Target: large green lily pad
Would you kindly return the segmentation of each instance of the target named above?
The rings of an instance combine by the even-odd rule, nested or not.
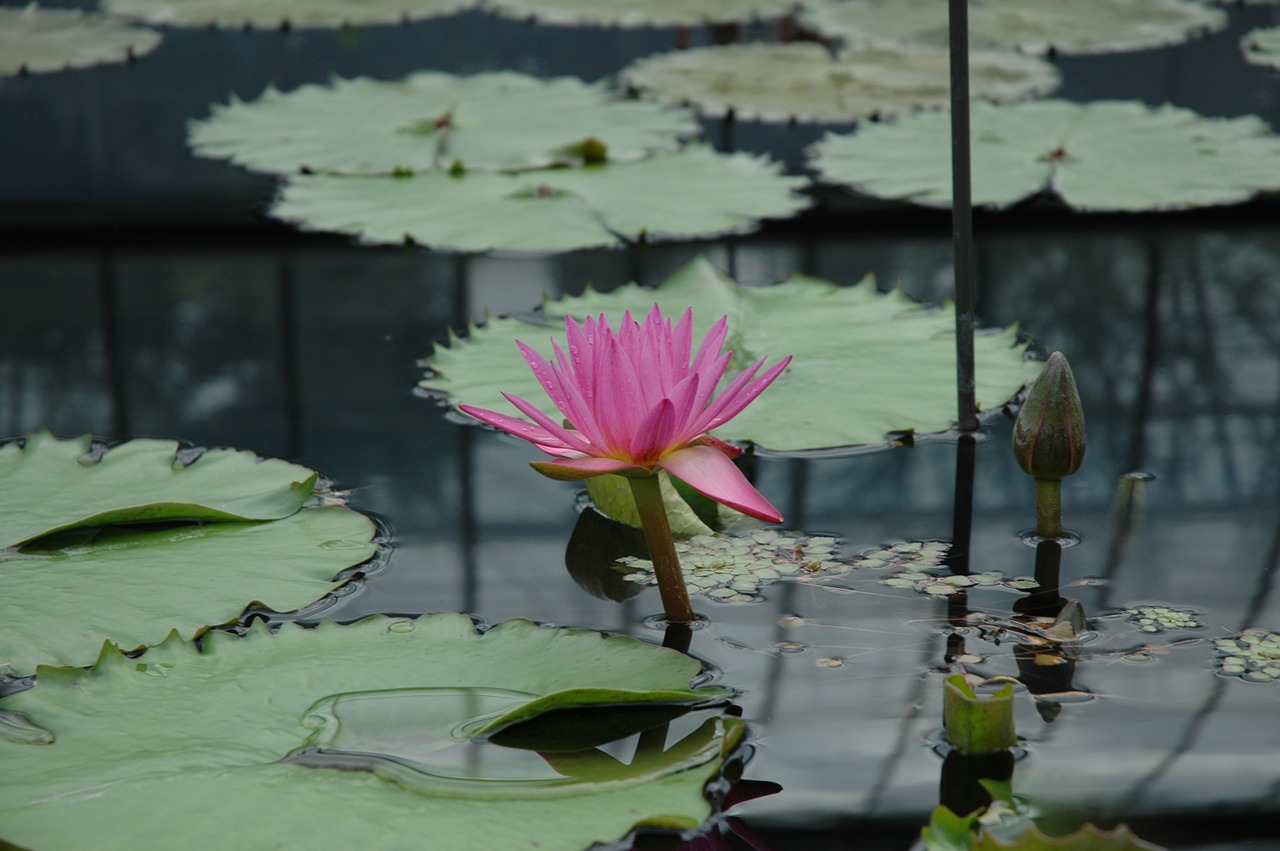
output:
[[[0,76],[82,68],[104,63],[124,62],[150,52],[163,40],[160,33],[101,15],[73,9],[45,9],[33,2],[22,8],[12,7],[0,8]]]
[[[328,86],[306,85],[286,94],[269,87],[256,101],[215,105],[209,118],[189,124],[189,143],[199,155],[226,159],[254,170],[287,174],[303,170],[350,174],[389,174],[395,171],[447,170],[457,163],[469,170],[515,170],[581,162],[586,139],[604,146],[603,155],[615,163],[678,149],[680,138],[696,135],[699,127],[687,111],[661,109],[652,104],[619,98],[603,86],[566,77],[544,80],[508,71],[462,76],[424,70],[396,82],[369,79],[335,80]]]
[[[795,0],[648,0],[640,4],[631,0],[487,0],[485,7],[503,16],[524,19],[533,19],[543,24],[619,27],[664,27],[695,26],[707,23],[730,23],[781,17],[792,13],[798,4]]]
[[[743,287],[699,257],[652,291],[631,284],[604,295],[590,290],[582,296],[544,302],[543,313],[555,325],[543,328],[512,318],[497,318],[468,329],[467,337],[436,348],[427,362],[433,373],[420,384],[427,391],[448,394],[451,405],[462,403],[515,413],[500,393],[513,392],[550,411],[550,403],[514,344],[518,338],[550,357],[549,337],[564,338],[560,317],[605,313],[615,323],[625,309],[643,315],[656,301],[669,316],[693,307],[696,335],[702,335],[723,315],[729,316],[728,346],[736,352],[730,374],[758,358],[793,355],[792,365],[746,410],[714,432],[724,440],[750,441],[773,450],[790,451],[886,442],[889,433],[903,431],[933,432],[947,429],[955,420],[956,376],[953,308],[929,309],[897,291],[879,294],[870,278],[850,288],[799,275],[771,287]],[[1002,405],[1039,372],[1039,364],[1027,361],[1013,327],[994,333],[980,333],[976,338],[977,399],[984,410]]]
[[[440,249],[463,251],[562,251],[648,239],[701,238],[751,230],[762,218],[786,218],[810,203],[795,194],[805,180],[781,175],[776,164],[745,154],[722,155],[703,145],[693,145],[678,153],[627,162],[509,174],[428,172],[406,177],[295,176],[286,183],[271,215],[307,228],[352,234],[370,242],[395,244],[412,241]]]
[[[565,706],[645,699],[653,689],[684,703],[725,697],[724,689],[688,687],[701,666],[682,654],[632,639],[511,621],[480,634],[465,615],[444,614],[409,620],[374,617],[344,628],[326,621],[313,630],[286,623],[275,636],[259,623],[243,638],[221,632],[205,636],[202,653],[175,636],[134,660],[107,646],[92,671],[40,668],[34,689],[5,698],[0,707],[13,713],[0,749],[6,770],[0,782],[0,820],[6,840],[35,849],[81,847],[88,836],[103,848],[150,848],[160,836],[167,847],[318,847],[384,849],[430,846],[453,849],[578,849],[618,839],[639,825],[693,829],[711,813],[702,791],[742,733],[736,721],[709,722],[682,742],[607,774],[593,750],[543,756],[470,740],[471,733],[491,728],[494,719],[539,699],[552,705],[567,690],[575,695]]]
[[[1075,209],[1104,211],[1142,211],[1180,209],[1244,202],[1263,192],[1280,190],[1280,141],[1262,120],[1253,116],[1214,120],[1175,106],[1152,108],[1136,102],[1106,101],[1082,104],[1051,100],[1002,106],[974,103],[972,117],[973,203],[1002,208],[1049,189]],[[892,122],[863,126],[853,135],[829,134],[810,151],[822,180],[848,185],[860,192],[930,206],[949,206],[951,194],[949,112],[909,115]]]
[[[1280,27],[1268,27],[1255,29],[1244,36],[1241,41],[1241,49],[1246,60],[1251,63],[1274,69],[1280,70]]]
[[[1014,49],[1026,52],[1093,53],[1136,50],[1181,42],[1195,35],[1223,28],[1227,22],[1225,13],[1190,0],[1070,0],[986,0],[968,5],[970,39],[972,47]],[[855,43],[870,41],[904,41],[945,46],[948,41],[948,7],[935,0],[810,0],[801,15],[802,23],[824,34]]]
[[[329,28],[399,23],[403,21],[418,20],[457,13],[477,4],[477,0],[364,0],[354,3],[349,0],[103,0],[103,10],[114,15],[132,17],[167,26],[194,27]]]
[[[310,604],[335,588],[334,575],[375,555],[375,527],[367,517],[343,506],[307,508],[281,520],[153,527],[116,528],[46,539],[17,551],[0,551],[0,582],[6,590],[0,600],[0,666],[15,674],[30,674],[39,663],[80,666],[91,664],[104,640],[111,640],[127,650],[158,643],[174,628],[185,638],[195,637],[210,626],[233,622],[254,602],[280,612],[291,611]]]
[[[812,43],[766,44],[753,43],[707,47],[657,55],[639,60],[622,72],[623,82],[669,104],[693,103],[702,113],[717,115],[732,109],[737,117],[767,121],[847,122],[875,115],[883,116],[914,108],[933,108],[949,104],[949,56],[945,49],[899,45],[864,46],[833,56],[823,47]],[[972,95],[1002,101],[1043,94],[1057,87],[1060,78],[1053,66],[1041,59],[1006,52],[974,51],[969,59]]]
[[[80,527],[176,520],[224,521],[277,519],[295,513],[312,493],[318,474],[302,466],[275,459],[261,459],[252,452],[228,449],[207,450],[191,463],[178,461],[179,444],[171,440],[137,439],[91,455],[91,436],[62,441],[43,431],[0,447],[0,549],[14,547],[41,536]]]

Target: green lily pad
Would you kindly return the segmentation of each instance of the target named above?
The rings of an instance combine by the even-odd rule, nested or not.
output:
[[[689,27],[709,23],[731,23],[783,17],[792,13],[798,4],[795,0],[647,0],[643,3],[636,3],[631,0],[486,0],[486,8],[506,17],[536,20],[543,24],[571,26],[579,25],[613,27]]]
[[[163,39],[160,33],[101,15],[72,9],[43,9],[33,2],[22,8],[0,8],[0,76],[90,67],[98,64],[124,62],[149,53]]]
[[[1250,63],[1280,70],[1280,27],[1257,28],[1244,36],[1241,41],[1241,46],[1245,59]]]
[[[1123,824],[1109,830],[1103,830],[1091,824],[1086,824],[1071,834],[1059,837],[1048,837],[1034,825],[1015,839],[1003,839],[985,831],[975,836],[970,847],[975,851],[1164,851],[1163,847],[1153,844],[1134,835],[1128,826]]]
[[[544,302],[543,314],[558,327],[540,327],[512,318],[497,318],[469,329],[466,339],[451,337],[448,346],[438,346],[427,361],[433,374],[420,383],[424,390],[449,395],[449,401],[504,411],[512,409],[500,393],[511,392],[547,408],[550,403],[514,344],[518,338],[550,357],[549,337],[563,337],[562,317],[604,313],[615,323],[625,309],[642,316],[656,301],[669,316],[693,307],[696,339],[724,314],[729,320],[728,346],[736,352],[730,374],[761,357],[795,356],[789,368],[748,408],[714,433],[722,439],[752,442],[774,450],[785,451],[884,443],[891,432],[946,430],[955,420],[954,308],[929,309],[896,290],[881,295],[870,279],[846,288],[801,275],[768,287],[742,287],[701,257],[677,271],[655,290],[626,285],[606,295],[589,290],[582,296]],[[977,397],[983,410],[1002,405],[1039,372],[1039,365],[1025,360],[1015,327],[995,333],[979,333],[976,339]]]
[[[106,529],[92,534],[74,532],[42,540],[19,551],[0,551],[0,577],[6,592],[0,599],[0,665],[17,674],[30,674],[39,663],[78,666],[91,664],[105,639],[129,650],[157,643],[175,628],[183,638],[196,637],[210,626],[234,622],[253,601],[280,612],[302,608],[334,590],[336,573],[373,557],[375,526],[366,516],[341,506],[306,508],[278,521]]]
[[[1143,211],[1181,209],[1245,202],[1262,192],[1280,191],[1280,141],[1257,116],[1213,120],[1174,106],[1152,108],[1136,102],[1106,101],[1082,104],[1051,100],[996,107],[982,102],[973,104],[972,125],[973,202],[979,205],[1004,207],[1049,189],[1074,209],[1102,211]],[[930,206],[949,206],[951,196],[949,112],[906,115],[895,121],[863,126],[853,135],[830,134],[810,150],[822,180],[850,186],[860,192]]]
[[[701,792],[742,735],[735,720],[714,721],[640,765],[601,777],[601,761],[516,750],[472,738],[494,716],[571,689],[581,698],[600,688],[613,701],[622,690],[640,699],[651,689],[692,700],[723,698],[724,689],[688,687],[701,666],[680,653],[631,639],[512,620],[480,634],[465,615],[445,614],[407,620],[374,617],[343,628],[327,621],[310,630],[286,622],[275,636],[259,623],[243,638],[221,632],[205,636],[202,653],[175,636],[134,660],[107,646],[92,670],[40,668],[34,689],[5,698],[2,707],[50,735],[0,738],[6,772],[0,782],[0,817],[7,841],[33,848],[65,847],[90,836],[109,837],[115,847],[150,847],[159,835],[171,847],[235,846],[250,836],[255,847],[338,847],[388,849],[430,844],[448,849],[579,849],[616,840],[639,825],[694,829],[712,810]]]
[[[109,14],[140,19],[166,26],[189,27],[330,28],[400,23],[404,21],[419,20],[461,12],[476,5],[478,0],[362,0],[358,4],[345,0],[103,0],[103,9]]]
[[[797,121],[837,123],[913,109],[941,107],[949,103],[949,56],[945,49],[901,45],[863,46],[833,56],[823,47],[809,42],[782,44],[743,44],[714,46],[657,55],[639,60],[621,73],[624,83],[671,104],[693,103],[703,114],[720,115],[733,108],[736,117],[776,122]],[[1059,76],[1053,66],[1041,59],[1004,52],[973,52],[969,60],[972,95],[1003,101],[1047,93],[1058,86]]]
[[[253,452],[227,449],[207,450],[189,464],[178,460],[179,445],[174,441],[139,439],[123,443],[100,454],[90,454],[91,436],[61,441],[44,431],[29,435],[22,443],[11,442],[0,447],[0,549],[14,547],[42,536],[81,527],[177,520],[221,521],[278,519],[295,513],[312,493],[319,474],[302,466],[275,459],[260,459]]]
[[[1075,0],[1067,5],[1057,0],[988,0],[969,5],[970,44],[975,48],[1014,49],[1029,53],[1092,53],[1126,51],[1172,44],[1225,27],[1226,14],[1191,0]],[[806,3],[800,19],[806,26],[851,43],[901,41],[945,46],[948,42],[948,6],[931,0],[814,0]]]
[[[294,176],[287,182],[271,215],[303,227],[353,234],[369,242],[395,244],[409,240],[439,249],[462,251],[560,251],[621,244],[624,240],[705,238],[750,230],[763,218],[786,218],[810,203],[794,193],[805,180],[779,174],[777,165],[747,154],[722,155],[703,145],[693,145],[678,153],[627,162],[509,174],[467,172],[459,177],[436,171],[405,177]]]
[[[466,76],[424,71],[394,82],[369,79],[335,80],[328,86],[307,85],[285,94],[271,87],[251,103],[232,98],[228,105],[215,105],[209,118],[189,123],[189,144],[201,156],[227,159],[253,170],[286,174],[302,171],[354,174],[386,174],[450,169],[457,162],[467,170],[516,170],[582,163],[584,143],[589,139],[604,147],[595,154],[615,163],[679,149],[679,139],[697,134],[698,125],[687,111],[665,110],[644,102],[620,99],[601,84],[590,84],[568,77],[544,80],[508,71]]]

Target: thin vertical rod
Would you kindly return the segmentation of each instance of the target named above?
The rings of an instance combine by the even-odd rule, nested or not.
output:
[[[963,432],[978,431],[974,357],[974,310],[975,298],[970,149],[970,119],[967,0],[949,0],[953,207],[953,236],[954,240],[958,427]]]

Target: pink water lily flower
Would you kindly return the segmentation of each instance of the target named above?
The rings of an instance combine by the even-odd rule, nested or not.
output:
[[[783,372],[791,360],[789,356],[757,376],[766,359],[761,359],[733,379],[718,396],[714,394],[733,353],[721,351],[727,335],[727,318],[717,321],[692,357],[693,310],[686,310],[674,327],[656,304],[641,323],[626,312],[616,333],[603,316],[587,318],[583,326],[566,317],[568,354],[554,341],[554,364],[521,341],[517,345],[564,420],[563,424],[515,394],[502,394],[530,421],[467,405],[459,406],[466,414],[532,443],[556,459],[531,464],[542,473],[557,479],[575,480],[610,473],[644,477],[665,469],[710,498],[745,513],[770,522],[780,522],[781,514],[750,484],[731,460],[742,451],[707,433],[737,415]]]

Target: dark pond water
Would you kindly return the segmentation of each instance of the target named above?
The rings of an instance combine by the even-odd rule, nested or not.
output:
[[[531,472],[527,445],[447,420],[435,403],[413,394],[421,358],[449,329],[489,313],[524,311],[548,295],[660,280],[700,253],[750,284],[780,280],[798,271],[851,285],[868,272],[924,301],[942,301],[951,289],[949,220],[894,211],[815,215],[741,239],[537,258],[467,257],[357,247],[255,221],[270,183],[184,153],[181,125],[233,90],[250,97],[271,79],[285,88],[335,72],[393,77],[423,65],[470,72],[496,66],[597,77],[666,44],[671,34],[612,34],[588,51],[583,36],[464,17],[374,33],[355,45],[328,34],[181,33],[138,66],[0,82],[3,248],[0,258],[0,435],[17,436],[44,424],[60,435],[162,436],[292,458],[330,475],[358,507],[384,518],[395,546],[388,567],[329,611],[344,620],[375,612],[468,611],[491,623],[516,616],[661,638],[645,621],[661,608],[653,590],[619,604],[585,594],[567,573],[565,553],[578,518],[574,487]],[[1069,355],[1088,416],[1090,447],[1083,470],[1064,484],[1065,523],[1081,540],[1062,553],[1062,594],[1081,603],[1092,630],[1050,691],[1077,690],[1073,701],[1017,696],[1017,728],[1025,743],[1013,787],[1060,823],[1131,821],[1148,838],[1183,848],[1280,848],[1280,685],[1216,675],[1214,640],[1250,628],[1280,631],[1280,346],[1280,210],[1256,205],[1240,211],[1154,217],[1077,218],[1035,210],[978,218],[979,317],[988,326],[1018,322],[1039,348]],[[769,584],[758,603],[694,602],[711,624],[694,635],[692,649],[736,689],[757,750],[746,775],[780,784],[784,791],[743,806],[744,818],[780,849],[908,847],[940,796],[941,665],[960,655],[980,674],[1018,676],[1024,638],[1007,624],[1017,591],[985,586],[945,599],[879,583],[885,573],[859,568],[842,575]],[[957,441],[941,436],[887,451],[817,458],[757,457],[756,483],[786,515],[786,528],[839,536],[842,556],[910,540],[951,540],[956,534]],[[1211,114],[1261,113],[1276,123],[1280,78],[1259,77],[1230,58],[1240,27],[1276,13],[1241,9],[1233,33],[1146,57],[1063,61],[1068,95],[1166,98]],[[1036,552],[1019,538],[1034,520],[1032,487],[1008,452],[1010,421],[998,415],[987,424],[974,458],[970,569],[1016,577],[1032,574]],[[1142,604],[1190,609],[1200,626],[1148,635],[1117,611]],[[795,152],[814,133],[746,128],[737,141]],[[464,46],[484,37],[495,51],[478,58]],[[425,60],[409,51],[406,32],[423,37]],[[570,47],[588,57],[570,68]]]

